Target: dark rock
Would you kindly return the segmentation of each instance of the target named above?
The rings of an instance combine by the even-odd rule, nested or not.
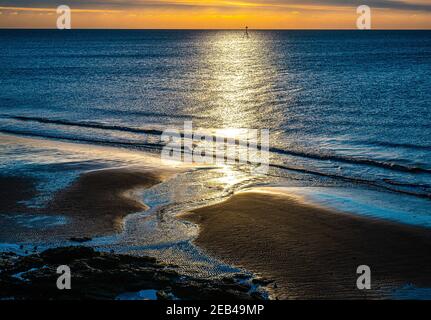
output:
[[[171,266],[163,264],[152,258],[146,257],[138,257],[97,252],[91,248],[81,246],[50,249],[39,254],[23,257],[7,254],[0,254],[0,266],[2,270],[0,274],[0,298],[13,297],[18,300],[26,299],[49,300],[115,299],[119,294],[126,292],[135,292],[148,289],[157,290],[157,297],[162,300],[183,299],[189,300],[240,299],[247,300],[264,298],[257,292],[250,293],[251,287],[228,278],[217,280],[203,280],[181,275]],[[72,277],[72,290],[57,290],[56,283],[59,276],[56,272],[58,265],[67,265],[71,269]],[[21,277],[16,277],[17,273],[21,273]]]
[[[78,246],[80,247],[67,247],[61,248],[49,249],[41,253],[40,255],[43,260],[49,263],[55,263],[61,265],[70,263],[78,259],[87,259],[96,257],[101,255],[97,252],[92,249],[93,248]]]
[[[274,282],[274,280],[261,278],[256,278],[252,280],[252,283],[256,285],[259,285],[266,286]]]
[[[175,296],[170,291],[166,290],[160,290],[156,292],[157,299],[160,300],[174,300],[175,298]]]
[[[73,242],[82,243],[87,242],[92,240],[92,238],[88,237],[73,237],[69,239],[69,240]]]

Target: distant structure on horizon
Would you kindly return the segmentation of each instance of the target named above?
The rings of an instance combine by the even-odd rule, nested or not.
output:
[[[247,25],[245,28],[245,37],[249,38],[248,27]]]

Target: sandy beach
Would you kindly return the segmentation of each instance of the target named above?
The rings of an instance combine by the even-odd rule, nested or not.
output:
[[[42,208],[34,208],[28,207],[22,202],[30,199],[37,194],[35,183],[30,177],[11,177],[5,176],[0,179],[0,188],[2,196],[0,202],[0,212],[10,216],[14,214],[31,215],[63,215],[69,220],[67,224],[45,230],[41,230],[38,234],[46,236],[53,236],[67,239],[71,237],[89,238],[117,233],[121,231],[123,226],[123,218],[129,214],[147,210],[147,206],[134,196],[136,192],[153,186],[163,181],[174,173],[174,171],[150,168],[125,167],[121,168],[106,169],[86,172],[81,175],[68,187],[55,193],[50,201]],[[11,232],[16,233],[18,237],[23,238],[28,237],[32,230],[27,228],[11,230],[5,225],[1,230],[3,236],[8,237]],[[5,187],[8,185],[14,188]]]
[[[244,268],[275,281],[272,291],[277,299],[326,299],[330,298],[351,299],[390,297],[392,291],[408,284],[421,288],[431,286],[431,234],[425,229],[416,228],[359,217],[322,208],[306,203],[293,195],[249,191],[234,195],[225,202],[196,210],[182,217],[199,224],[200,233],[195,243],[214,255],[227,262]],[[359,265],[369,265],[372,273],[372,290],[359,291],[356,286],[357,277],[356,270]]]
[[[23,201],[31,199],[36,193],[34,182],[31,178],[27,177],[22,177],[0,176],[0,213],[16,212],[22,212],[26,209],[22,202]]]
[[[161,198],[168,200],[152,218],[128,225],[136,233],[125,232],[137,247],[172,240],[182,244],[193,240],[198,249],[191,245],[187,250],[203,249],[205,258],[218,258],[220,262],[274,281],[269,286],[274,299],[331,299],[392,298],[395,291],[406,286],[413,288],[431,288],[431,235],[427,229],[336,211],[310,203],[298,193],[271,187],[239,191],[223,202],[194,209],[187,208],[188,202],[212,199],[222,199],[226,187],[237,179],[230,170],[188,170],[184,168],[159,165],[145,154],[129,152],[102,147],[98,148],[10,137],[10,141],[43,148],[57,148],[68,151],[72,154],[83,153],[82,162],[75,163],[73,167],[80,167],[80,174],[65,187],[57,188],[40,207],[28,205],[40,195],[40,180],[31,175],[1,175],[0,180],[0,213],[2,220],[0,235],[5,243],[78,243],[123,233],[124,220],[128,215],[149,209],[141,193],[152,187],[160,188],[152,197],[148,205],[157,206]],[[372,290],[360,291],[356,286],[358,265],[369,265],[372,272]],[[98,157],[121,159],[126,165],[119,167],[87,170],[83,166],[88,163],[97,168],[96,163],[89,161],[93,155]],[[169,216],[162,213],[174,200],[185,205],[174,209]],[[201,257],[196,253],[182,256],[199,267]],[[63,171],[72,168],[58,166],[55,177],[62,177]],[[198,225],[190,228],[184,220],[188,220]],[[189,212],[178,217],[174,216],[181,212]],[[161,229],[151,229],[152,223]],[[40,169],[53,168],[49,165]],[[204,180],[208,187],[201,185]],[[65,223],[55,224],[58,220]]]
[[[67,189],[59,192],[48,206],[48,211],[58,212],[62,212],[72,216],[76,224],[80,224],[79,229],[84,229],[86,234],[107,234],[121,231],[123,218],[129,214],[140,211],[145,211],[148,207],[133,196],[136,190],[148,188],[163,181],[162,172],[124,168],[122,169],[116,169],[102,170],[90,172],[83,175]]]

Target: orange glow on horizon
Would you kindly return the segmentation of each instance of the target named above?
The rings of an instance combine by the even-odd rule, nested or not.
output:
[[[131,29],[242,29],[247,24],[251,29],[355,29],[357,16],[355,7],[344,7],[290,4],[292,5],[277,4],[263,5],[256,2],[251,3],[246,1],[207,1],[181,0],[174,3],[188,5],[184,8],[172,7],[160,8],[127,8],[123,9],[109,8],[72,8],[72,28]],[[0,7],[0,28],[56,28],[56,8],[40,8]],[[372,24],[373,29],[431,29],[431,12],[423,11],[406,11],[386,9],[373,9]]]

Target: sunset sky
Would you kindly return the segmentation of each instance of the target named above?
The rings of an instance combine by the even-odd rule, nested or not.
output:
[[[56,28],[57,13],[56,8],[60,5],[68,5],[72,10],[72,28],[131,28],[154,29],[233,29],[243,28],[246,24],[252,29],[355,29],[357,16],[356,9],[359,5],[369,5],[372,10],[372,28],[377,29],[431,29],[431,0],[228,0],[216,1],[178,0],[90,0],[86,1],[74,0],[0,0],[0,28]]]

